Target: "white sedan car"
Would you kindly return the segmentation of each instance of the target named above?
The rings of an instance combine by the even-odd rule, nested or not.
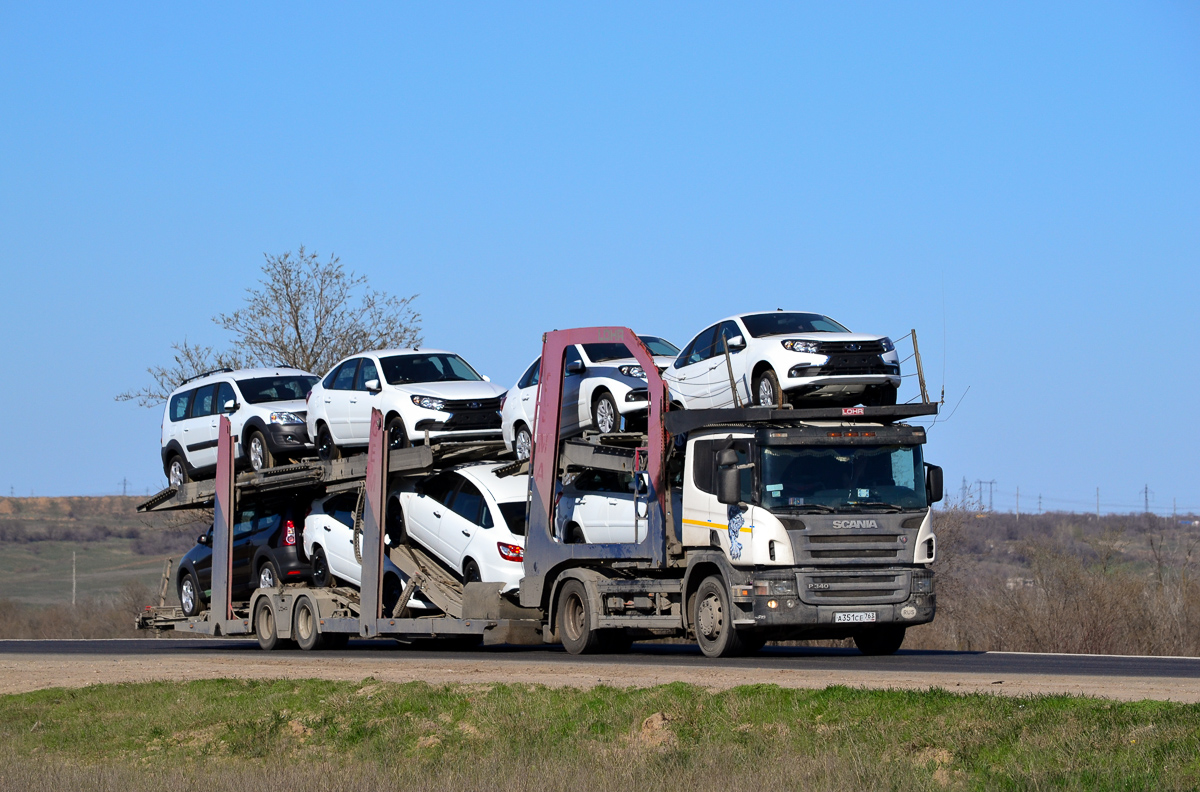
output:
[[[333,494],[314,501],[304,524],[303,539],[304,552],[311,561],[314,585],[321,587],[336,585],[343,582],[357,588],[361,585],[362,534],[358,535],[356,548],[354,526],[358,495],[357,490]],[[383,587],[385,611],[390,612],[402,593],[406,578],[390,559],[385,558]],[[434,609],[435,605],[414,595],[408,602],[409,608]],[[393,537],[386,537],[385,542],[391,541]]]
[[[500,407],[504,389],[491,383],[457,354],[440,350],[395,349],[361,353],[339,362],[311,391],[308,398],[307,426],[321,460],[337,459],[346,447],[365,448],[369,442],[371,408],[378,408],[384,415],[390,447],[400,448],[424,441],[423,437],[451,439],[499,439],[501,434]]]
[[[688,409],[727,408],[739,403],[774,406],[787,402],[837,406],[894,404],[901,379],[899,360],[890,337],[854,333],[828,317],[816,313],[775,311],[733,316],[704,329],[684,349],[664,375],[673,403]]]
[[[566,351],[561,431],[564,437],[593,427],[604,433],[619,431],[623,419],[642,416],[648,408],[646,380],[640,364],[630,356],[626,345],[617,343],[574,344]],[[502,418],[502,435],[508,449],[514,451],[519,459],[528,458],[531,445],[541,361],[539,356],[528,368],[503,401]],[[660,371],[672,364],[679,350],[667,340],[653,336],[638,336],[651,352]]]
[[[414,491],[398,490],[392,493],[388,508],[389,517],[401,516],[401,524],[388,527],[395,541],[410,540],[422,546],[443,562],[466,582],[504,582],[506,592],[515,589],[524,573],[523,558],[527,517],[528,475],[497,477],[494,471],[508,463],[467,464],[425,479]]]
[[[645,539],[647,528],[644,506],[639,516],[635,511],[634,478],[632,474],[598,470],[585,470],[564,486],[556,515],[559,536],[567,543],[639,543]]]

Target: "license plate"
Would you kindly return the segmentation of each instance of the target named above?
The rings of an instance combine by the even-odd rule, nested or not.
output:
[[[876,612],[841,612],[834,614],[834,623],[867,623],[876,621]]]

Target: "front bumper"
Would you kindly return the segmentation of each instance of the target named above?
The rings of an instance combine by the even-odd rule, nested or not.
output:
[[[306,424],[281,425],[274,424],[267,427],[266,437],[268,448],[274,456],[286,456],[310,453],[314,449],[314,445],[310,438]]]

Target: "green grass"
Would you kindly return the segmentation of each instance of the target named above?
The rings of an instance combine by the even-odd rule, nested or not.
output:
[[[1077,697],[1047,696],[1021,698],[928,691],[796,690],[759,685],[713,693],[683,683],[647,689],[551,688],[520,684],[442,686],[290,680],[267,682],[217,680],[54,689],[0,698],[0,738],[13,762],[0,771],[0,788],[203,789],[289,788],[294,790],[399,788],[444,789],[780,790],[785,789],[1194,789],[1200,781],[1200,706],[1157,702],[1120,703]]]

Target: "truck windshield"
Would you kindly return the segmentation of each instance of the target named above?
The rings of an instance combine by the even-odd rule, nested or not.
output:
[[[920,509],[926,506],[923,459],[920,445],[871,447],[867,446],[763,447],[761,454],[762,505],[773,512],[890,511]]]

